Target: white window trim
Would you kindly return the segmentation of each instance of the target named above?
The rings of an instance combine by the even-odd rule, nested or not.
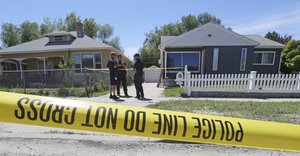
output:
[[[213,52],[212,63],[212,71],[218,71],[218,67],[219,57],[220,48],[213,48]],[[217,58],[216,62],[214,62],[215,50],[216,49],[218,49],[216,53],[217,53],[217,57],[216,55]],[[215,67],[217,68],[214,68]]]
[[[96,67],[95,56],[95,54],[100,54],[101,56],[101,69],[102,67],[103,60],[103,56],[102,52],[73,52],[72,55],[72,60],[74,61],[73,55],[75,54],[79,54],[80,56],[80,73],[76,73],[75,71],[76,69],[74,67],[75,67],[73,64],[73,72],[75,75],[81,75],[86,74],[83,72],[82,59],[82,54],[93,54],[94,58],[93,56],[93,67]]]
[[[199,51],[169,51],[171,52],[166,52],[166,64],[166,68],[168,68],[167,65],[167,56],[168,56],[167,54],[170,53],[195,53],[199,54],[199,59],[198,70],[191,71],[189,71],[195,73],[200,72],[200,68],[201,60],[200,61],[201,57],[201,52]],[[179,70],[181,69],[177,70],[175,70],[169,71],[167,70],[168,73],[178,73],[179,71],[183,71],[184,69]],[[183,64],[183,60],[181,58],[181,64]]]
[[[274,54],[273,57],[273,62],[271,63],[253,63],[253,65],[274,65],[275,63],[276,51],[254,51],[254,53],[273,53]]]
[[[242,48],[241,54],[240,67],[240,71],[245,71],[246,69],[246,68],[247,62],[246,64],[247,60],[247,56],[248,50],[247,48]],[[242,58],[244,50],[245,50],[245,61],[243,65],[244,68],[242,68],[242,59],[244,58]]]

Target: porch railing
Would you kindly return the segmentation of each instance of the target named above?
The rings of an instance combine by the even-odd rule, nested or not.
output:
[[[187,70],[186,66],[184,72],[176,75],[184,78],[180,79],[184,82],[184,91],[186,95],[191,96],[191,93],[199,91],[206,92],[210,91],[225,92],[269,92],[296,93],[300,92],[300,74],[259,74],[255,71],[253,71],[249,74],[193,74]],[[178,78],[177,81],[181,81]]]

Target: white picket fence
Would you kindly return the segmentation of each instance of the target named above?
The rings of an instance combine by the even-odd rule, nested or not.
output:
[[[178,82],[182,80],[184,83],[184,90],[186,95],[191,96],[191,92],[203,91],[234,92],[271,92],[294,93],[300,93],[300,74],[257,74],[256,71],[253,71],[249,74],[192,74],[188,71],[186,66],[184,73],[178,73],[176,80]]]

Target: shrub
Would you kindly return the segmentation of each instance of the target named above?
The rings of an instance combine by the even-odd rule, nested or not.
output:
[[[70,93],[68,88],[61,88],[63,87],[59,88],[57,92],[57,96],[61,97],[65,97],[69,96]]]
[[[40,88],[37,93],[37,94],[41,96],[45,94],[44,93],[43,88]]]
[[[297,71],[300,71],[300,55],[296,56],[292,59],[293,65],[293,69]]]

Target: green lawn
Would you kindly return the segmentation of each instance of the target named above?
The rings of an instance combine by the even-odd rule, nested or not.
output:
[[[10,88],[12,89],[4,88],[0,88],[0,91],[12,92],[17,93],[37,95],[44,96],[63,97],[86,97],[85,88],[83,87],[75,87],[71,88],[27,88],[25,91],[24,88]],[[109,91],[106,90],[102,91],[95,92],[91,95],[94,97],[101,96],[109,93],[107,92]]]
[[[260,120],[282,122],[289,123],[300,124],[300,102],[262,102],[240,101],[215,101],[193,100],[174,100],[172,101],[164,101],[156,104],[150,105],[147,107],[152,108],[179,111],[198,113],[224,116],[235,117]]]
[[[184,92],[183,88],[178,87],[174,87],[172,88],[168,88],[164,89],[164,93],[163,91],[164,96],[169,97],[180,97]]]

